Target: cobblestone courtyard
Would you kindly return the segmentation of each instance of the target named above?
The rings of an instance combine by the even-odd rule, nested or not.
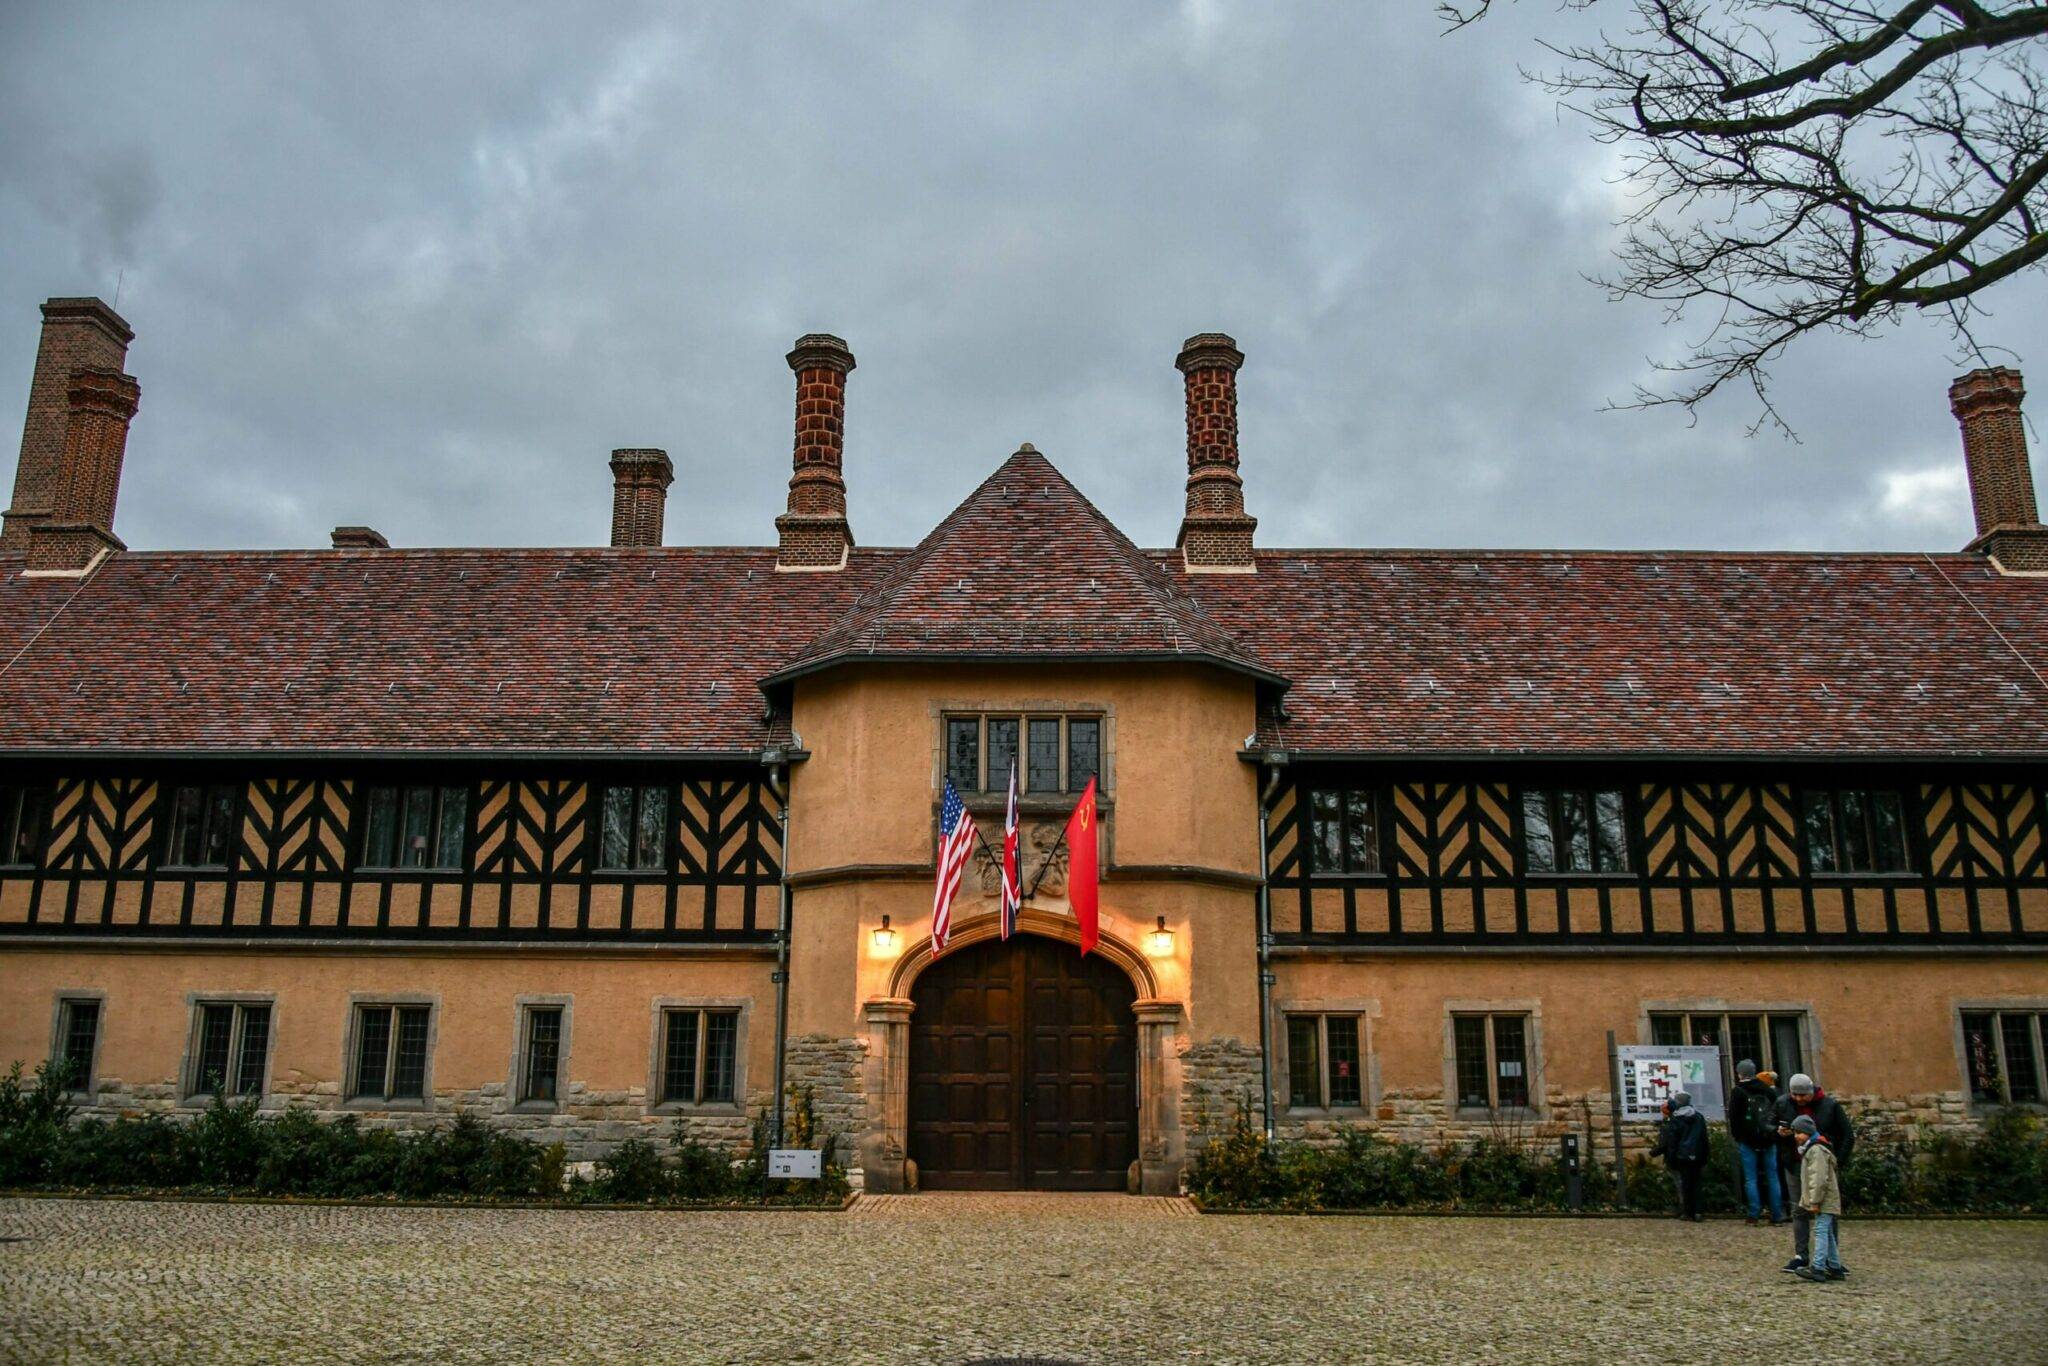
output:
[[[1851,1223],[1843,1238],[1852,1281],[1815,1287],[1778,1273],[1784,1239],[1727,1222],[1195,1217],[1179,1201],[1032,1195],[873,1198],[846,1215],[476,1211],[0,1200],[0,1355],[7,1359],[524,1361],[649,1358],[696,1361],[947,1362],[1020,1355],[1092,1362],[1438,1360],[2048,1360],[2048,1223]]]

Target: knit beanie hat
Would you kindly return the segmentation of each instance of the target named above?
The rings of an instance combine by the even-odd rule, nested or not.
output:
[[[1736,1067],[1736,1075],[1739,1080],[1749,1080],[1754,1078],[1759,1074],[1756,1062],[1746,1059],[1739,1062]]]
[[[1811,1077],[1803,1073],[1795,1073],[1790,1080],[1788,1089],[1794,1094],[1799,1095],[1811,1094],[1816,1088]]]
[[[1671,1104],[1674,1110],[1684,1109],[1692,1104],[1692,1099],[1689,1093],[1681,1090],[1673,1093],[1670,1098]]]
[[[1756,1073],[1756,1079],[1767,1086],[1775,1087],[1777,1079],[1775,1072],[1764,1070]]]
[[[1806,1135],[1816,1135],[1819,1127],[1811,1116],[1801,1115],[1794,1118],[1790,1126],[1795,1133]]]

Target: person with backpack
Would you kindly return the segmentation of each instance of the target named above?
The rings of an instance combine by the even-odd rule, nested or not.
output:
[[[1664,1105],[1665,1115],[1656,1145],[1651,1149],[1651,1156],[1662,1156],[1675,1178],[1679,1196],[1679,1219],[1702,1222],[1699,1204],[1701,1181],[1708,1155],[1708,1133],[1706,1120],[1692,1104],[1689,1093],[1677,1090]]]
[[[1811,1115],[1799,1115],[1790,1125],[1801,1152],[1801,1181],[1799,1204],[1813,1225],[1810,1263],[1795,1273],[1804,1279],[1816,1282],[1844,1279],[1848,1274],[1838,1258],[1837,1230],[1842,1208],[1837,1158],[1831,1145]]]
[[[1837,1170],[1847,1165],[1854,1145],[1854,1131],[1844,1108],[1815,1084],[1811,1077],[1800,1072],[1790,1079],[1787,1093],[1778,1104],[1781,1176],[1792,1197],[1794,1256],[1781,1270],[1798,1275],[1810,1266],[1812,1216],[1800,1185],[1803,1158],[1800,1133],[1794,1126],[1801,1117],[1812,1120],[1818,1133],[1826,1139]],[[1838,1259],[1839,1229],[1835,1229],[1834,1269],[1847,1276]]]
[[[1768,1073],[1760,1074],[1754,1061],[1742,1060],[1736,1067],[1737,1083],[1727,1105],[1727,1121],[1741,1169],[1749,1226],[1757,1225],[1763,1204],[1768,1203],[1770,1225],[1777,1226],[1787,1222],[1777,1151],[1779,1145],[1777,1109],[1779,1098],[1770,1083],[1776,1079]]]

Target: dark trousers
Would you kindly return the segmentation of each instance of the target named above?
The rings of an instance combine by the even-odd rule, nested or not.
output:
[[[1700,1214],[1700,1192],[1705,1163],[1701,1161],[1675,1162],[1670,1166],[1679,1192],[1680,1218],[1695,1219]]]

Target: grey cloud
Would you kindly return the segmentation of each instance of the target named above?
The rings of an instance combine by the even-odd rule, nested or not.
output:
[[[1864,344],[1821,341],[1787,360],[1776,392],[1803,441],[1744,437],[1753,412],[1736,397],[1703,414],[1601,412],[1685,337],[1648,306],[1610,303],[1581,277],[1604,267],[1617,205],[1607,154],[1516,75],[1538,33],[1585,20],[1527,4],[1444,38],[1425,4],[1301,7],[1212,1],[1173,9],[1085,6],[882,8],[802,4],[678,17],[666,7],[611,6],[569,22],[538,8],[11,7],[0,21],[0,125],[25,131],[0,145],[0,444],[12,450],[44,295],[123,289],[145,401],[132,441],[120,530],[134,546],[317,545],[335,522],[370,521],[404,544],[598,542],[608,522],[608,449],[663,444],[676,459],[671,541],[768,541],[787,475],[791,390],[780,355],[801,331],[838,330],[854,345],[848,452],[854,530],[870,545],[913,541],[1021,440],[1034,441],[1142,543],[1170,543],[1178,517],[1182,435],[1174,349],[1195,330],[1231,330],[1251,357],[1242,381],[1247,495],[1265,544],[1955,546],[1969,535],[1944,387],[1959,363],[1932,326]],[[1990,337],[2025,359],[2041,348],[2040,283],[2029,279],[2003,302]]]

